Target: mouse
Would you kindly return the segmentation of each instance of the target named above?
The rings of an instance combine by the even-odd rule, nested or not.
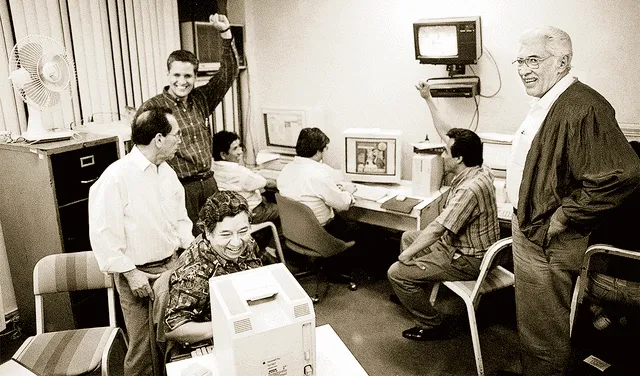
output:
[[[402,194],[399,194],[396,196],[396,200],[401,201],[405,201],[406,197],[406,196]]]

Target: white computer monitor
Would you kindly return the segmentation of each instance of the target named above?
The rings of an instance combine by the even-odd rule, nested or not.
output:
[[[350,128],[344,131],[345,147],[344,172],[347,178],[355,182],[388,183],[401,183],[401,162],[402,150],[401,131],[376,128]]]
[[[210,288],[214,349],[219,375],[316,375],[316,358],[315,315],[312,301],[284,264],[280,263],[249,270],[210,278]]]

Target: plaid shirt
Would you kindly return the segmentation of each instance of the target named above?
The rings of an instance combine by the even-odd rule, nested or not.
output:
[[[209,286],[209,279],[215,276],[229,274],[262,266],[262,262],[258,256],[259,249],[252,237],[243,254],[234,262],[223,259],[213,251],[210,242],[199,235],[192,244],[178,259],[178,268],[170,275],[168,304],[165,313],[165,322],[169,330],[173,330],[185,323],[190,321],[201,322],[211,321],[211,316]]]
[[[467,169],[454,177],[451,189],[447,198],[444,211],[434,220],[447,229],[441,240],[447,245],[457,249],[462,254],[478,258],[482,258],[487,249],[499,239],[499,225],[497,215],[497,207],[492,175],[488,168],[480,166],[475,166]]]
[[[238,67],[236,53],[230,38],[222,41],[222,52],[220,69],[213,75],[207,84],[193,89],[184,102],[177,101],[169,92],[169,86],[165,86],[163,92],[144,102],[138,110],[137,114],[151,107],[161,106],[171,108],[177,120],[182,134],[182,142],[173,158],[167,162],[174,170],[181,179],[206,172],[210,170],[212,158],[212,132],[209,117],[214,111],[232,85],[238,73]]]

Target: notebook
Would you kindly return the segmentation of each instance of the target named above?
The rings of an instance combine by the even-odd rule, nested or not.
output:
[[[395,197],[388,200],[381,204],[381,208],[388,210],[395,211],[403,213],[408,214],[412,211],[413,207],[423,201],[420,199],[406,197],[405,200],[401,201],[397,200]]]

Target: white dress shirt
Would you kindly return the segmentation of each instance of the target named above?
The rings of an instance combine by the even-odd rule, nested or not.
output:
[[[214,172],[214,177],[217,183],[219,190],[236,191],[245,198],[249,205],[250,211],[253,211],[262,201],[260,190],[265,187],[267,182],[265,178],[246,167],[234,162],[224,161],[214,161],[212,164],[212,169]]]
[[[138,265],[159,261],[171,256],[179,248],[187,248],[193,239],[191,222],[186,211],[184,189],[172,168],[165,162],[157,166],[149,161],[135,146],[129,154],[109,166],[89,190],[89,225],[91,245],[101,270],[105,272],[125,272],[133,269]]]
[[[337,186],[339,173],[326,164],[307,158],[296,156],[293,161],[285,166],[277,178],[277,188],[282,196],[301,202],[310,207],[322,226],[334,217],[334,209],[341,211],[347,210],[354,201],[353,196],[348,192],[342,190]]]
[[[531,107],[525,119],[513,137],[510,154],[507,162],[506,185],[508,197],[514,208],[518,207],[519,191],[520,185],[522,178],[527,155],[531,147],[532,142],[548,113],[551,107],[557,99],[576,79],[573,75],[568,74],[559,81],[541,98],[534,98],[531,103]]]

